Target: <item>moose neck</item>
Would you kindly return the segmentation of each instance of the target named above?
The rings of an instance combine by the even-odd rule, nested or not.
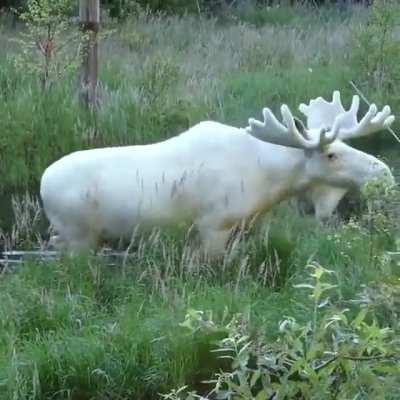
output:
[[[268,182],[268,187],[265,187],[265,191],[264,196],[270,201],[281,201],[286,199],[309,187],[312,183],[306,173],[306,167],[307,159],[304,150],[295,148],[281,146],[268,143],[262,141],[260,148],[259,161],[263,170],[265,182]],[[270,199],[272,193],[274,193],[273,199]]]

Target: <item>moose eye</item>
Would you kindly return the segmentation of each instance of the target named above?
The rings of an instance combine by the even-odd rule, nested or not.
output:
[[[333,161],[337,159],[337,155],[334,153],[329,153],[328,152],[327,157],[330,161]]]

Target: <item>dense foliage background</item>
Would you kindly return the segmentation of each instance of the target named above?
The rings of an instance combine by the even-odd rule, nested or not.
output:
[[[119,16],[125,10],[132,7],[136,3],[143,7],[148,7],[154,11],[167,11],[177,13],[187,12],[210,11],[219,12],[231,8],[245,5],[251,1],[245,0],[104,0],[100,3],[110,9],[113,16]],[[304,5],[321,5],[334,4],[340,6],[345,6],[354,3],[371,4],[373,0],[258,0],[250,2],[255,3],[260,6],[272,6],[281,5],[285,6]],[[27,0],[3,0],[0,8],[24,10]]]

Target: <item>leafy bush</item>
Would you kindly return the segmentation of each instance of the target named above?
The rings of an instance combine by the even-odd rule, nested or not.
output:
[[[293,318],[287,317],[279,324],[279,334],[275,342],[266,341],[261,334],[256,335],[252,333],[248,321],[237,315],[225,328],[229,336],[218,342],[215,350],[221,358],[231,360],[229,368],[215,374],[215,380],[209,381],[214,386],[207,395],[200,396],[186,387],[173,391],[162,397],[172,400],[183,399],[187,400],[215,398],[231,400],[238,399],[314,399],[327,398],[344,399],[361,397],[388,399],[393,399],[400,388],[400,355],[395,334],[390,328],[379,326],[375,315],[366,308],[350,309],[337,307],[334,302],[336,286],[324,279],[335,274],[317,264],[311,264],[310,282],[295,287],[309,291],[313,306],[313,316],[311,321],[305,324],[300,324]],[[203,313],[190,311],[182,325],[193,333],[200,329],[207,333],[212,329],[216,329],[214,322],[206,318]]]
[[[31,73],[37,77],[41,83],[42,88],[45,90],[49,89],[52,84],[57,81],[65,74],[70,71],[75,71],[78,65],[78,44],[80,39],[77,30],[72,28],[70,21],[70,16],[72,12],[74,4],[71,0],[27,0],[26,10],[20,14],[20,18],[25,22],[27,28],[27,32],[21,32],[19,39],[15,40],[21,48],[20,54],[14,56],[15,64],[20,73],[25,72]],[[75,41],[75,48],[73,45]]]
[[[383,104],[389,99],[393,109],[399,108],[400,102],[400,42],[398,34],[398,28],[400,21],[400,6],[397,0],[375,0],[372,6],[366,22],[357,24],[353,30],[353,36],[352,51],[349,60],[355,71],[353,78],[362,91],[375,102]],[[369,148],[377,148],[380,141],[385,148],[389,143],[393,143],[392,139],[388,134],[384,138],[372,137],[369,141]],[[398,121],[396,121],[393,127],[396,132],[398,128]]]
[[[376,89],[383,91],[387,94],[392,92],[400,77],[400,42],[397,37],[397,30],[400,20],[400,6],[396,0],[375,0],[370,15],[366,24],[360,25],[355,29],[353,60],[361,74],[360,78],[364,84],[372,85]]]

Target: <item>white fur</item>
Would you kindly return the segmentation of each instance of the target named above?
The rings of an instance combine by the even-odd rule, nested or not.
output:
[[[381,112],[377,112],[377,108],[372,104],[362,120],[358,121],[357,115],[359,110],[360,100],[357,95],[353,96],[352,102],[350,107],[347,112],[341,101],[341,96],[339,91],[334,91],[331,103],[320,97],[315,99],[311,99],[308,105],[302,103],[298,109],[306,116],[307,122],[308,134],[314,135],[323,127],[330,129],[338,122],[341,127],[339,134],[339,140],[345,140],[368,135],[387,128],[394,122],[394,117],[391,113],[390,107],[386,105]],[[326,219],[330,217],[338,205],[339,201],[348,193],[348,188],[339,188],[323,184],[316,184],[301,196],[313,204],[315,215],[318,219]],[[389,181],[395,181],[388,167],[386,167],[386,173]]]
[[[244,130],[214,122],[202,122],[183,133],[166,141],[149,145],[106,148],[75,152],[60,159],[47,168],[42,177],[40,191],[46,213],[51,223],[59,234],[59,238],[67,247],[75,249],[95,247],[101,238],[129,237],[136,227],[144,228],[164,225],[195,224],[199,231],[205,247],[211,253],[219,253],[223,250],[232,228],[242,221],[266,212],[283,200],[319,185],[327,185],[341,190],[361,185],[370,178],[382,173],[391,174],[387,166],[374,157],[353,148],[337,140],[323,150],[310,152],[268,143],[252,136]],[[330,153],[335,153],[335,160],[327,158]]]

